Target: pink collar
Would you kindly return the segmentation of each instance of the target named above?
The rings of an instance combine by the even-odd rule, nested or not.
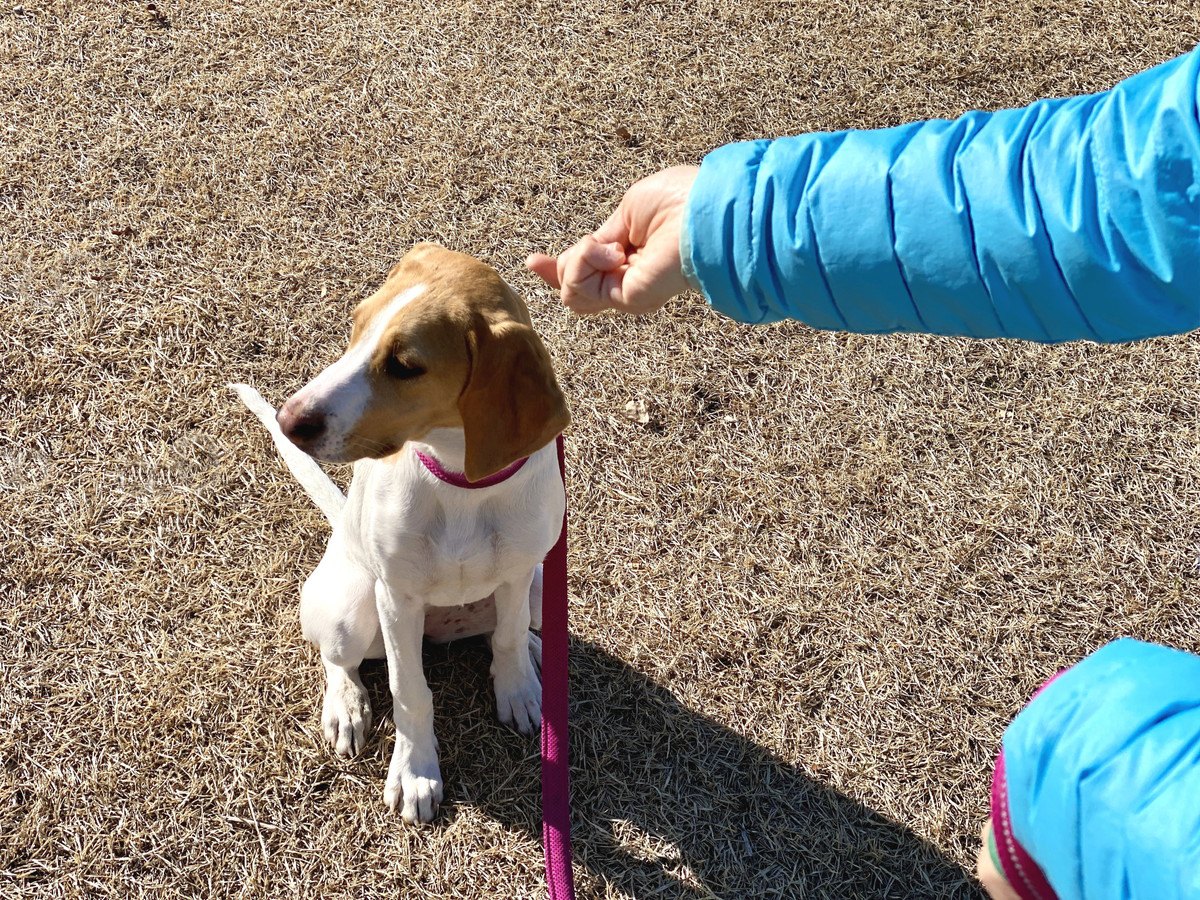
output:
[[[428,471],[440,480],[455,487],[473,489],[486,488],[500,483],[508,479],[521,469],[527,461],[528,457],[522,458],[503,469],[478,481],[473,482],[467,479],[464,473],[450,471],[444,468],[438,460],[419,451],[414,448],[415,455]]]

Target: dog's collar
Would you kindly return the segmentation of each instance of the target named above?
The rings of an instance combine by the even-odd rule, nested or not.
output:
[[[440,480],[455,487],[473,489],[490,487],[503,482],[518,472],[528,462],[528,457],[521,458],[503,469],[478,481],[471,481],[467,479],[464,473],[450,471],[444,468],[438,460],[413,448],[418,459],[428,471]]]

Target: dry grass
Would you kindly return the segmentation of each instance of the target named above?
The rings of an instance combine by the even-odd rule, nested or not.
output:
[[[379,800],[391,736],[383,671],[369,675],[382,721],[364,760],[340,764],[319,742],[320,667],[296,628],[297,584],[320,556],[326,528],[223,383],[249,379],[278,401],[336,355],[350,308],[412,241],[433,239],[491,261],[525,290],[575,406],[570,436],[575,828],[582,897],[964,898],[993,753],[1004,725],[1042,677],[1115,635],[1132,634],[1199,649],[1193,566],[1200,548],[1200,342],[1194,336],[1113,349],[822,335],[791,324],[750,330],[716,318],[691,299],[650,320],[574,320],[518,270],[525,252],[559,246],[596,223],[631,179],[729,140],[818,128],[880,125],[1098,88],[1188,48],[1200,32],[1193,12],[1168,0],[811,2],[528,0],[506,4],[361,0],[26,3],[0,9],[0,553],[0,895],[7,897],[538,897],[542,891],[535,745],[493,722],[483,649],[473,644],[429,650],[449,804],[434,828],[406,829]],[[653,416],[642,426],[621,415],[639,397]]]

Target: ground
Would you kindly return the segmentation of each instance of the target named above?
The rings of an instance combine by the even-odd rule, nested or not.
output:
[[[379,720],[364,758],[339,762],[319,736],[321,668],[297,629],[298,585],[320,556],[328,529],[224,383],[249,380],[277,403],[338,355],[351,310],[412,242],[431,239],[490,261],[526,296],[573,406],[569,463],[575,861],[581,897],[977,898],[967,871],[986,810],[990,764],[1004,726],[1041,679],[1123,633],[1200,650],[1195,598],[1200,550],[1200,340],[1193,336],[1113,348],[822,334],[793,323],[751,329],[716,317],[693,295],[649,319],[576,319],[520,268],[528,251],[560,248],[601,221],[632,179],[730,141],[808,130],[881,126],[1099,89],[1190,48],[1200,30],[1194,9],[1166,0],[812,2],[580,0],[572,4],[317,0],[8,2],[0,17],[0,897],[542,897],[537,746],[494,721],[484,647],[474,642],[427,651],[449,801],[434,827],[406,828],[380,800],[392,733],[384,670],[367,672]],[[645,403],[648,422],[625,417],[630,400]]]

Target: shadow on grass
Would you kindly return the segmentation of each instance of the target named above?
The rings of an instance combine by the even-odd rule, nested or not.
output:
[[[571,748],[573,845],[576,864],[595,880],[590,891],[581,883],[580,897],[602,894],[605,883],[633,897],[818,898],[853,900],[860,898],[983,898],[964,870],[911,830],[820,784],[732,730],[680,704],[671,693],[594,645],[571,639]],[[482,641],[427,647],[426,671],[434,697],[446,798],[441,817],[453,817],[455,805],[474,805],[504,825],[528,830],[540,843],[540,776],[537,740],[522,737],[497,724],[487,674],[490,655]],[[391,716],[382,662],[363,667],[377,717]]]

